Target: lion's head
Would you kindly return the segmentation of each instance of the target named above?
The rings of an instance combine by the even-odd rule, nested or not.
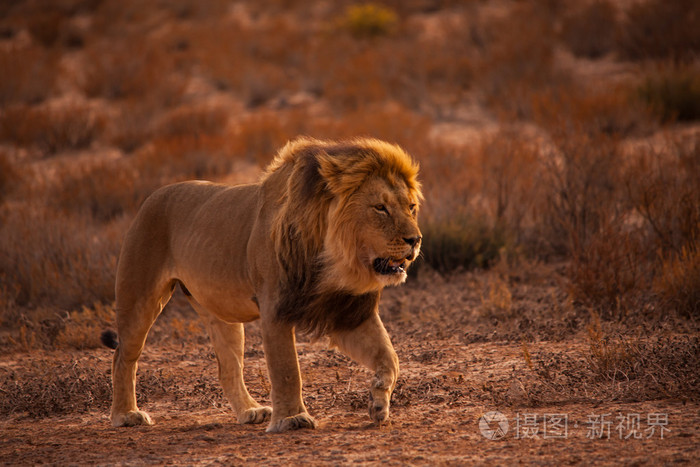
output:
[[[288,143],[280,152],[269,168],[267,179],[281,177],[287,181],[274,231],[277,254],[284,269],[297,282],[301,277],[303,282],[314,281],[315,292],[338,290],[359,294],[377,291],[388,285],[396,285],[405,281],[407,269],[420,253],[421,239],[417,216],[422,194],[417,178],[418,166],[400,147],[373,139],[357,139],[344,142],[332,142],[301,138]]]

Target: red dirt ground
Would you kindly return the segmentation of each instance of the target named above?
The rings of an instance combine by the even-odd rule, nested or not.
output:
[[[393,397],[391,421],[383,426],[371,425],[366,408],[370,374],[340,354],[327,349],[324,342],[308,342],[302,336],[298,345],[306,404],[319,423],[319,429],[268,435],[262,425],[238,425],[217,384],[215,359],[206,338],[190,326],[191,335],[174,338],[175,318],[189,318],[191,311],[177,308],[182,304],[177,298],[155,325],[140,364],[138,389],[141,408],[149,412],[157,423],[154,427],[113,428],[108,421],[110,350],[42,351],[5,355],[0,363],[2,414],[0,421],[0,462],[4,464],[263,464],[267,465],[312,464],[464,465],[473,463],[610,464],[652,465],[699,462],[697,447],[700,436],[700,405],[695,398],[646,397],[644,392],[634,392],[634,380],[600,381],[586,376],[588,344],[581,326],[561,324],[576,321],[575,311],[555,311],[554,285],[546,272],[524,284],[511,283],[514,310],[521,310],[517,317],[499,318],[482,291],[494,280],[491,273],[465,273],[446,279],[431,275],[414,280],[402,288],[385,291],[381,312],[400,356],[402,375]],[[269,403],[269,390],[257,322],[247,326],[246,377],[251,394],[262,403]],[[490,411],[501,411],[510,423],[504,438],[489,440],[480,432],[480,417]],[[540,318],[535,320],[524,310],[526,303]]]

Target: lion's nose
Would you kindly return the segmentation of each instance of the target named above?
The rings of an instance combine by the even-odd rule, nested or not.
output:
[[[420,236],[417,236],[413,237],[403,238],[403,239],[409,246],[413,247],[417,245],[421,241],[422,237]]]

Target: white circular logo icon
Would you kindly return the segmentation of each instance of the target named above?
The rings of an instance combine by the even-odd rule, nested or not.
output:
[[[502,439],[506,435],[509,426],[507,418],[502,413],[495,411],[491,411],[482,415],[479,420],[479,430],[484,437],[490,440],[497,440]]]

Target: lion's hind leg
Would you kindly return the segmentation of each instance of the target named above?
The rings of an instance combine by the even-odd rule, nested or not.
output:
[[[270,407],[260,405],[251,397],[245,385],[243,374],[244,342],[244,327],[242,323],[227,323],[208,313],[204,313],[198,304],[192,303],[200,314],[207,322],[208,329],[218,362],[219,378],[225,395],[235,410],[239,423],[246,424],[253,424],[262,423],[270,419],[272,411]]]
[[[125,426],[150,425],[154,424],[149,415],[138,408],[135,391],[138,360],[143,350],[148,333],[153,324],[172,294],[174,282],[165,280],[161,282],[142,283],[143,287],[133,287],[133,283],[127,286],[126,281],[118,281],[116,303],[118,344],[113,359],[112,369],[113,391],[113,400],[110,418],[114,427]]]

